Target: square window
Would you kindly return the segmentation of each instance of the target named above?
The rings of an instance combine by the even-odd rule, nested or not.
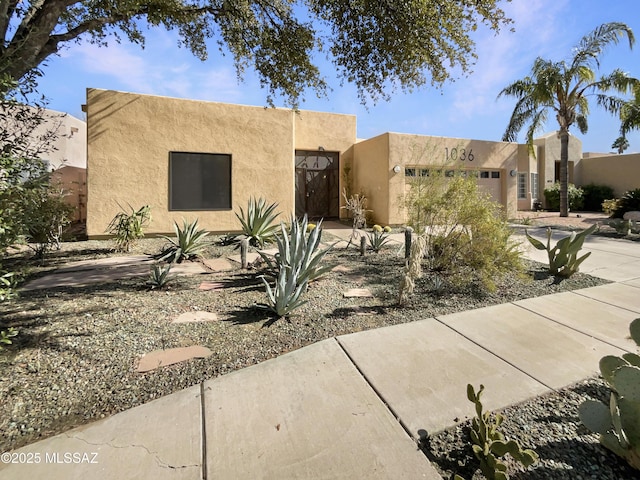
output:
[[[429,170],[427,169],[421,169],[420,172],[420,176],[424,177],[428,177],[429,175]]]
[[[405,168],[405,176],[408,177],[416,177],[416,169],[414,168]]]
[[[218,210],[231,209],[231,155],[222,154],[176,152],[170,152],[169,159],[169,210],[176,211],[205,210]]]
[[[499,179],[500,177],[500,172],[498,171],[492,171],[491,174],[491,178],[494,179]]]
[[[489,173],[491,172],[485,171],[481,171],[480,174],[480,178],[489,178]]]

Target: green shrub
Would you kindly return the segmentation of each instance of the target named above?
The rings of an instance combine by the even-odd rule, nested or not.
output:
[[[608,199],[614,198],[614,192],[611,187],[604,185],[589,184],[581,187],[583,191],[583,209],[587,211],[602,211],[604,201]]]
[[[25,192],[22,212],[26,240],[36,246],[31,246],[38,258],[43,257],[47,251],[54,247],[58,248],[63,228],[71,222],[74,207],[65,202],[64,198],[66,194],[60,189],[52,185],[47,184],[41,188],[32,189]]]
[[[624,353],[622,357],[606,356],[600,360],[599,365],[602,377],[612,390],[608,407],[599,401],[588,400],[579,406],[579,416],[584,425],[593,432],[601,434],[599,438],[602,445],[626,460],[634,468],[640,470],[640,356],[633,353]],[[630,328],[631,337],[635,342],[640,347],[640,317],[631,323]]]
[[[190,260],[196,258],[209,244],[204,238],[209,234],[204,229],[198,229],[198,220],[196,219],[193,223],[189,223],[183,218],[183,228],[181,229],[178,224],[174,221],[174,227],[176,234],[175,239],[166,236],[162,236],[168,243],[160,253],[152,257],[156,260],[172,263],[180,263],[185,260]]]
[[[15,272],[6,272],[2,273],[0,270],[1,275],[0,276],[0,302],[7,300],[15,295],[15,290],[17,282],[16,280],[17,276]]]
[[[560,203],[560,183],[557,182],[544,190],[544,197],[545,195],[547,209],[553,211],[559,211]],[[583,190],[577,187],[573,184],[568,184],[568,195],[569,209],[574,211],[583,209]]]
[[[619,199],[608,199],[603,201],[602,206],[602,211],[606,214],[611,217],[613,213],[618,207]]]
[[[587,236],[594,232],[598,225],[594,225],[577,234],[573,231],[570,236],[565,237],[558,241],[552,249],[551,244],[551,228],[547,228],[547,245],[530,236],[525,229],[525,234],[530,243],[538,250],[544,250],[548,253],[549,267],[549,273],[567,278],[579,271],[579,267],[583,261],[590,256],[591,252],[587,253],[581,257],[577,256],[580,251]]]
[[[483,412],[483,406],[480,399],[485,387],[481,384],[477,395],[472,385],[467,384],[467,397],[475,406],[476,416],[472,421],[472,428],[470,432],[473,453],[480,463],[480,468],[483,475],[487,480],[506,480],[510,477],[506,474],[507,466],[501,459],[508,453],[516,461],[520,463],[526,468],[538,462],[538,455],[532,450],[523,448],[514,440],[506,441],[503,434],[498,429],[505,419],[500,413],[491,416],[489,412]],[[456,476],[456,480],[461,480],[460,476]]]
[[[612,213],[612,218],[622,218],[626,212],[633,211],[640,211],[640,188],[628,191],[619,199],[615,209]]]
[[[500,205],[492,201],[488,195],[480,192],[475,178],[459,176],[449,177],[432,170],[429,177],[420,177],[412,184],[405,204],[410,221],[410,225],[425,236],[427,268],[447,275],[452,283],[463,284],[478,281],[489,290],[495,288],[495,278],[503,273],[522,269],[521,255],[511,237],[511,231],[503,216],[503,212]]]
[[[121,206],[122,211],[116,214],[107,227],[107,232],[114,236],[116,244],[116,250],[123,252],[129,252],[133,244],[139,239],[144,237],[143,229],[151,221],[150,208],[148,204],[135,211],[129,204],[130,213],[126,212]]]
[[[11,327],[6,331],[0,331],[0,350],[4,349],[3,348],[3,345],[7,345],[12,344],[12,342],[11,338],[12,338],[18,335],[18,331],[15,328]]]
[[[274,224],[275,220],[280,213],[274,213],[279,204],[275,203],[267,205],[266,200],[262,198],[256,199],[252,196],[249,200],[246,213],[240,206],[240,214],[235,213],[236,217],[240,220],[242,227],[243,234],[249,239],[251,245],[262,247],[267,243],[272,242],[279,225]]]

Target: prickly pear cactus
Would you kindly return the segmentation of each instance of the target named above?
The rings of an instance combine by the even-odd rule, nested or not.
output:
[[[508,480],[507,467],[500,459],[508,453],[525,467],[529,466],[537,462],[538,456],[533,450],[522,449],[516,441],[505,441],[504,437],[498,429],[504,420],[503,415],[497,414],[492,418],[489,412],[483,412],[483,407],[480,398],[484,390],[484,385],[480,385],[477,395],[472,385],[468,383],[467,390],[467,396],[470,401],[475,404],[476,416],[472,421],[471,439],[473,443],[472,448],[475,456],[480,462],[480,469],[487,480]]]
[[[594,232],[597,226],[593,225],[579,233],[572,232],[570,236],[562,238],[554,247],[551,247],[551,229],[547,227],[547,243],[546,245],[529,235],[525,229],[525,234],[530,243],[538,250],[546,250],[548,255],[549,263],[549,272],[553,275],[557,275],[567,278],[578,272],[581,264],[590,256],[591,252],[589,252],[580,257],[577,256],[582,247],[587,236]]]
[[[600,443],[618,455],[626,459],[631,466],[640,470],[640,356],[633,353],[625,353],[622,357],[606,356],[600,360],[600,370],[603,378],[612,390],[608,406],[596,401],[589,400],[584,402],[579,409],[580,419],[587,428],[600,435]],[[640,317],[631,323],[630,329],[631,337],[640,348]]]

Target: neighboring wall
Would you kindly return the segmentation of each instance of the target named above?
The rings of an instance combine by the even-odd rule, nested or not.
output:
[[[355,141],[355,117],[307,112],[297,113],[288,109],[276,109],[187,100],[93,89],[87,90],[88,145],[88,205],[87,234],[92,238],[104,235],[108,223],[119,210],[118,204],[138,208],[146,203],[151,206],[152,221],[147,231],[152,234],[173,232],[173,222],[198,218],[201,227],[214,232],[239,231],[240,225],[234,213],[241,206],[245,209],[250,196],[263,197],[270,202],[277,202],[285,220],[294,209],[294,153],[296,148],[317,148],[322,145],[326,150],[340,152]],[[209,153],[231,155],[231,208],[221,210],[169,211],[169,152]]]
[[[581,185],[591,184],[590,183],[609,186],[614,189],[616,197],[621,197],[626,191],[640,188],[640,153],[613,155],[605,154],[598,156],[593,156],[596,154],[590,154],[581,160],[580,165]]]

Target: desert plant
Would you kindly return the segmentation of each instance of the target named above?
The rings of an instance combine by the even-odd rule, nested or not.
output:
[[[562,238],[552,249],[551,244],[551,229],[547,227],[547,242],[546,246],[538,240],[530,236],[525,229],[525,234],[530,243],[538,250],[546,250],[548,255],[549,265],[549,273],[567,278],[578,272],[581,264],[590,256],[591,251],[578,258],[579,253],[587,236],[594,232],[597,226],[593,225],[577,234],[573,231],[570,236]]]
[[[65,202],[66,192],[54,185],[48,183],[40,188],[35,188],[25,192],[22,212],[26,238],[34,252],[37,258],[43,257],[47,251],[53,248],[58,248],[63,228],[70,223],[74,207]]]
[[[180,263],[185,260],[190,260],[197,257],[209,245],[205,238],[208,234],[204,229],[198,229],[198,219],[189,224],[184,218],[182,230],[176,222],[174,222],[174,227],[176,235],[175,239],[166,236],[162,236],[168,243],[160,253],[152,256],[155,260],[173,263]]]
[[[471,176],[456,175],[447,177],[444,170],[431,170],[429,176],[416,177],[410,184],[410,189],[405,198],[405,205],[411,226],[419,233],[424,233],[426,244],[426,265],[429,270],[442,272],[459,285],[477,282],[489,290],[495,288],[494,279],[505,272],[522,269],[521,255],[511,237],[511,231],[500,206],[479,190],[476,179]]]
[[[388,231],[385,231],[382,227],[378,225],[374,225],[371,232],[367,232],[368,246],[373,252],[378,253],[382,248],[385,245],[390,241]]]
[[[352,218],[352,231],[347,248],[358,236],[356,231],[360,228],[366,228],[367,220],[367,214],[372,211],[366,209],[367,199],[364,194],[359,194],[347,195],[347,190],[343,189],[342,195],[345,200],[345,205],[340,207],[347,210]]]
[[[583,208],[587,211],[602,211],[602,203],[606,200],[614,197],[614,192],[611,187],[604,185],[598,185],[591,183],[581,187],[583,191]]]
[[[619,199],[615,209],[612,213],[612,218],[623,218],[624,214],[629,211],[640,211],[640,188],[639,188],[625,192],[621,198]]]
[[[407,259],[401,280],[399,291],[398,304],[403,306],[408,301],[409,297],[413,292],[415,287],[415,280],[422,276],[422,261],[424,257],[426,249],[426,242],[424,236],[418,235],[411,243],[409,259]]]
[[[616,230],[617,233],[621,235],[629,235],[633,233],[636,234],[640,233],[640,226],[637,221],[630,220],[626,220],[614,218],[608,221],[608,225]]]
[[[602,204],[602,211],[606,214],[610,216],[612,216],[613,212],[618,208],[619,199],[608,199],[603,201]]]
[[[332,247],[318,251],[322,233],[321,220],[309,234],[308,238],[304,237],[308,227],[308,220],[306,214],[301,221],[292,217],[289,232],[283,222],[280,226],[282,233],[275,238],[278,244],[278,252],[273,260],[263,252],[259,252],[271,271],[276,273],[276,281],[273,289],[263,275],[260,277],[266,288],[267,303],[260,306],[273,312],[279,317],[290,315],[297,308],[306,303],[301,297],[306,290],[308,283],[318,278],[330,270],[332,266],[321,266],[321,262]]]
[[[560,207],[560,183],[558,182],[544,189],[544,196],[546,200],[546,209],[554,211],[559,211]],[[577,187],[573,184],[568,184],[568,205],[570,210],[579,210],[583,208],[583,190]]]
[[[5,272],[0,275],[0,302],[9,299],[15,295],[16,280],[16,276],[15,272]]]
[[[175,278],[174,276],[170,276],[170,272],[173,264],[171,263],[162,264],[160,263],[154,263],[151,267],[150,275],[148,278],[147,283],[152,289],[157,288],[163,288],[168,285],[169,282]]]
[[[603,357],[599,363],[601,373],[604,380],[612,389],[608,407],[601,402],[590,400],[585,401],[579,408],[580,419],[587,428],[600,435],[599,439],[602,445],[626,460],[634,468],[640,470],[640,356],[633,353],[624,353],[622,357],[610,356]],[[630,324],[630,334],[636,345],[640,347],[640,317]]]
[[[287,266],[283,266],[278,274],[273,290],[264,276],[260,277],[266,288],[267,300],[267,304],[259,304],[258,306],[269,310],[276,314],[278,318],[290,315],[293,311],[307,302],[301,298],[307,287],[307,280],[301,280],[298,271],[291,267]]]
[[[481,402],[481,396],[484,390],[484,385],[480,385],[477,395],[472,385],[467,384],[467,397],[475,406],[476,415],[473,419],[470,434],[473,452],[480,463],[480,469],[487,480],[505,480],[509,478],[506,472],[507,467],[501,460],[508,452],[514,460],[519,462],[526,468],[536,463],[539,456],[532,450],[523,448],[514,440],[506,441],[503,434],[498,430],[505,418],[500,414],[492,415],[488,412],[483,412],[483,406]],[[456,480],[461,480],[460,476],[456,476]]]
[[[18,333],[17,329],[11,327],[4,331],[0,331],[0,350],[4,349],[3,348],[2,344],[7,345],[12,344],[12,342],[11,338],[12,338],[18,335]]]
[[[319,250],[322,232],[322,221],[319,221],[314,229],[310,231],[309,236],[305,238],[305,233],[308,229],[308,220],[306,214],[301,221],[293,218],[288,232],[284,223],[280,224],[281,233],[275,237],[278,247],[278,252],[273,259],[268,255],[262,252],[258,252],[275,278],[278,277],[283,268],[290,268],[295,275],[298,283],[313,281],[328,272],[333,267],[329,266],[322,266],[321,263],[327,254],[332,248],[332,246]]]
[[[268,206],[266,200],[262,198],[256,199],[255,197],[251,197],[248,202],[246,213],[240,206],[240,213],[235,213],[241,224],[243,233],[249,240],[251,245],[263,247],[265,243],[272,242],[279,225],[274,224],[275,220],[280,213],[274,213],[279,204],[273,203]]]
[[[143,229],[151,221],[150,209],[150,205],[145,205],[135,211],[129,204],[130,214],[120,205],[121,211],[114,216],[107,228],[107,233],[114,235],[114,239],[116,243],[116,250],[123,252],[129,252],[133,244],[139,239],[144,237]]]

